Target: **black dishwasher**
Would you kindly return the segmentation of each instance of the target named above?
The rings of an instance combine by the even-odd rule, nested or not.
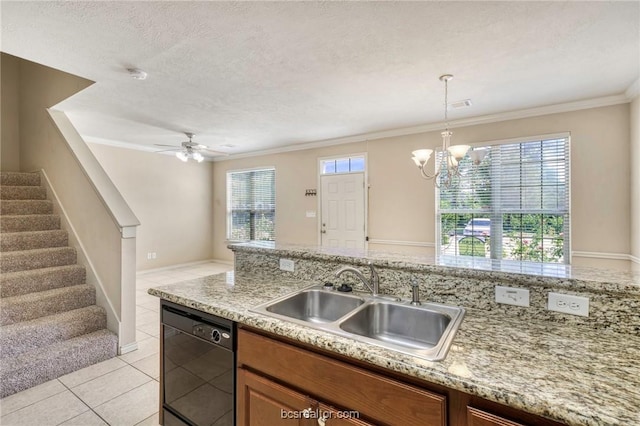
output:
[[[161,344],[161,373],[163,412],[163,424],[167,426],[233,426],[235,422],[235,323],[200,311],[162,300],[161,305],[161,321],[162,325]]]

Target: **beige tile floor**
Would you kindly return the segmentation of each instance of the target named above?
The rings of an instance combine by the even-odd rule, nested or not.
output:
[[[232,266],[219,263],[203,263],[141,274],[137,276],[136,303],[137,307],[136,318],[138,349],[134,351],[69,374],[0,400],[0,426],[23,425],[36,426],[59,425],[76,425],[80,426],[109,425],[115,426],[158,425],[159,365],[159,299],[147,294],[147,289],[154,286],[178,282],[232,270]]]

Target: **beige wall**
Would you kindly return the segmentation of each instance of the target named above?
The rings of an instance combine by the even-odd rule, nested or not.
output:
[[[213,168],[210,162],[183,162],[172,156],[89,143],[91,150],[141,222],[137,234],[137,270],[151,269],[170,265],[210,259],[212,255],[212,244]],[[156,259],[148,260],[146,255],[150,252],[156,252]]]
[[[305,218],[305,210],[317,210],[317,197],[304,197],[304,189],[317,188],[317,157],[364,152],[368,152],[369,182],[369,238],[374,239],[433,243],[435,239],[434,189],[432,183],[421,179],[410,158],[411,151],[422,147],[434,147],[440,144],[439,130],[422,134],[382,139],[324,148],[218,162],[214,163],[214,257],[230,259],[232,254],[226,249],[226,198],[225,175],[228,170],[265,166],[276,166],[276,238],[279,242],[317,244],[317,218]],[[629,135],[629,104],[613,106],[460,128],[454,129],[453,143],[476,143],[552,133],[571,132],[572,202],[572,251],[628,254],[630,249],[630,192]],[[425,252],[424,248],[388,246],[388,249]],[[573,258],[575,264],[597,264],[597,259]]]
[[[0,170],[5,171],[20,171],[19,117],[19,59],[13,56],[2,53],[0,56],[0,114],[1,118],[0,133]]]
[[[36,171],[43,170],[57,196],[60,208],[56,210],[62,217],[64,223],[69,223],[70,241],[81,254],[78,259],[87,259],[87,283],[96,286],[98,304],[106,308],[109,328],[119,334],[120,349],[135,347],[135,271],[133,267],[135,238],[123,239],[120,229],[76,157],[56,126],[47,109],[91,85],[91,81],[25,60],[20,59],[19,72],[13,84],[19,84],[19,98],[20,171]],[[49,191],[50,198],[53,191]]]
[[[636,258],[636,262],[640,263],[640,96],[637,96],[631,104],[630,111],[631,147],[631,227],[631,254]]]

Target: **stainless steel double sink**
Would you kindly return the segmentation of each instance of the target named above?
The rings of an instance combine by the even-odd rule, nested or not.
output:
[[[463,308],[432,303],[427,303],[417,306],[412,305],[408,302],[396,301],[381,297],[374,297],[364,294],[341,293],[321,286],[313,286],[262,304],[250,310],[254,312],[303,325],[374,345],[394,350],[431,361],[438,361],[444,359],[466,312]]]

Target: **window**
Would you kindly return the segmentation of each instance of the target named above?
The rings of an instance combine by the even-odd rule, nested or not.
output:
[[[479,167],[472,168],[468,156],[460,164],[463,176],[455,179],[450,187],[437,189],[438,253],[442,255],[460,255],[550,263],[570,263],[569,240],[570,221],[569,212],[570,199],[569,194],[569,137],[501,144],[488,146],[489,152]]]
[[[330,174],[363,172],[365,168],[365,160],[364,156],[350,156],[352,157],[333,159],[321,160],[321,174],[323,175]]]
[[[265,169],[227,172],[227,239],[234,241],[274,241],[275,205],[275,168]]]

